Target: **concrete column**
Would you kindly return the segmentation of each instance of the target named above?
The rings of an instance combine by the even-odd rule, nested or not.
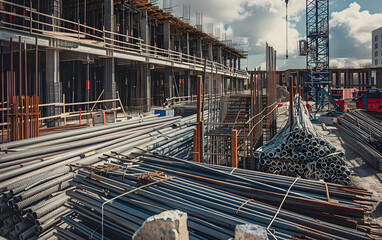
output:
[[[222,47],[218,47],[217,53],[218,57],[217,62],[219,63],[223,63],[222,52]]]
[[[196,41],[196,57],[202,58],[203,57],[202,44],[202,40],[201,38],[197,38]]]
[[[116,92],[115,73],[115,62],[114,58],[109,58],[111,59],[105,59],[104,66],[104,77],[103,81],[104,95],[104,99],[115,99],[116,97]],[[115,102],[109,102],[111,103],[106,103],[107,108],[115,108],[116,104]]]
[[[61,7],[62,5],[60,0],[52,0],[49,5],[49,9],[47,13],[48,14],[55,17],[61,17],[61,13],[62,13]],[[51,24],[59,25],[59,20],[54,19],[50,18],[47,18],[47,22]],[[50,26],[44,26],[46,30],[53,31],[59,31],[60,29]]]
[[[55,49],[46,49],[46,82],[47,90],[46,88],[47,96],[46,103],[53,103],[62,102],[62,88],[60,80],[60,67],[59,50]],[[48,116],[53,116],[61,114],[61,107],[50,106],[48,109]],[[52,127],[56,126],[60,126],[61,120],[58,120],[48,125]]]
[[[358,89],[361,89],[362,85],[361,78],[361,74],[359,71],[357,74],[356,72],[357,83],[358,87],[357,85]]]
[[[301,87],[301,82],[300,71],[297,71],[297,85],[295,86],[300,87]],[[281,86],[280,82],[279,85]]]
[[[144,105],[144,109],[143,110],[147,112],[151,110],[151,71],[150,66],[151,65],[142,63],[140,66],[141,73],[140,74],[140,81],[137,83],[140,85],[139,92],[139,98],[145,100],[140,101],[138,101]]]
[[[104,92],[104,98],[107,99],[112,99],[116,97],[115,71],[115,62],[113,58],[108,58],[110,59],[105,59],[104,66],[104,73],[103,86],[105,91]],[[113,0],[104,0],[104,24],[105,30],[109,31],[114,32],[114,11]],[[114,103],[106,103],[107,108],[113,108],[117,105]],[[113,37],[109,34],[107,34],[109,38]]]
[[[242,59],[238,58],[238,69],[241,69],[241,60]]]
[[[190,54],[190,44],[189,33],[187,32],[188,33],[183,34],[183,51],[182,49],[183,54],[191,55]]]
[[[213,61],[213,48],[211,43],[209,43],[208,46],[208,59],[212,61]]]
[[[107,30],[113,32],[114,30],[114,11],[113,0],[104,0],[104,24],[105,30]]]
[[[150,45],[150,38],[148,22],[147,11],[146,9],[143,13],[143,17],[141,18],[140,25],[141,35],[141,39],[143,39],[143,43],[149,45]]]
[[[173,83],[172,68],[168,67],[165,68],[164,83],[164,91],[165,99],[173,97]]]
[[[170,23],[169,21],[165,21],[163,25],[164,44],[164,49],[169,50],[167,49],[171,49],[172,45],[171,47],[171,32]]]
[[[184,76],[184,95],[186,96],[190,96],[192,95],[191,88],[191,80],[190,71],[185,71]],[[191,101],[191,100],[192,99],[188,100]]]

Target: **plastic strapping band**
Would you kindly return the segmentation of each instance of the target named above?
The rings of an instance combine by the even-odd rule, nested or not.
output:
[[[146,187],[152,185],[169,180],[177,178],[175,177],[170,177],[154,182],[152,182],[146,185],[141,186],[130,191],[124,193],[114,198],[108,200],[103,203],[101,209],[102,212],[101,221],[102,219],[101,223],[102,233],[101,238],[103,240],[104,238],[104,225],[103,227],[104,219],[104,205],[117,199],[121,197],[134,192],[141,189]]]
[[[294,185],[300,177],[297,177],[291,185],[285,195],[279,207],[271,221],[266,229],[275,239],[277,239],[276,237],[269,229],[273,223],[280,211],[290,191]]]
[[[239,213],[240,209],[248,203],[255,200],[251,199],[249,199],[241,205],[237,210],[235,214],[235,216]]]
[[[233,168],[229,175],[233,175],[231,174],[238,168]]]

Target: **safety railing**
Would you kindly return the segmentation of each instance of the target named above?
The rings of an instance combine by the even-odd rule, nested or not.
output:
[[[144,40],[130,35],[109,31],[103,28],[102,30],[73,21],[57,17],[47,14],[39,12],[32,7],[32,1],[30,1],[30,6],[21,5],[4,0],[0,0],[3,6],[0,10],[0,14],[6,16],[1,18],[1,27],[26,32],[37,35],[89,45],[136,54],[191,66],[210,69],[215,72],[220,71],[226,73],[232,73],[246,77],[248,73],[244,70],[231,68],[220,63],[209,60],[195,56],[172,50],[149,45],[144,43]]]
[[[197,101],[197,95],[194,95],[190,96],[184,96],[167,98],[164,104],[162,104],[166,107],[167,106],[172,106],[187,103],[192,103]],[[233,95],[244,94],[248,92],[245,90],[241,90],[243,91],[228,91],[224,93],[224,96],[228,96]],[[215,98],[218,100],[220,100],[220,92],[217,97],[216,94],[206,94],[203,96],[202,94],[202,98],[215,100]]]

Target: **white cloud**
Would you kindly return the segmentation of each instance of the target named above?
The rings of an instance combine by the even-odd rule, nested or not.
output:
[[[285,55],[286,49],[286,32],[285,9],[285,2],[281,0],[193,0],[191,4],[191,23],[195,24],[195,16],[196,12],[203,12],[204,16],[204,27],[208,23],[213,23],[215,28],[219,27],[223,36],[225,35],[223,24],[228,23],[229,27],[226,33],[228,39],[239,37],[245,37],[249,39],[249,44],[250,54],[264,54],[265,50],[265,43],[267,42],[276,49],[280,55]],[[289,14],[291,21],[288,31],[289,33],[289,42],[288,46],[290,50],[290,54],[297,54],[297,41],[302,37],[297,30],[295,22],[301,20],[301,14],[305,9],[305,0],[295,0],[289,3]],[[187,0],[173,0],[174,5],[179,5],[177,15],[180,16],[182,11],[182,5],[191,3]]]
[[[269,10],[269,12],[278,14],[285,15],[285,2],[281,0],[248,0],[248,6],[253,6],[260,7],[266,10]],[[300,17],[298,16],[300,12],[305,10],[305,0],[296,0],[294,1],[289,3],[288,6],[288,14],[289,14],[291,18]]]
[[[342,11],[331,13],[332,18],[330,22],[331,27],[336,27],[345,28],[348,32],[348,37],[355,39],[358,44],[366,44],[366,48],[371,48],[371,31],[381,26],[382,22],[382,13],[370,14],[368,10],[361,11],[361,6],[357,2],[353,2],[347,8]]]
[[[227,39],[236,39],[236,37],[247,38],[249,39],[250,68],[261,65],[265,58],[265,46],[266,42],[275,48],[278,54],[278,69],[293,68],[305,68],[305,58],[297,56],[297,41],[301,39],[305,38],[305,10],[306,0],[294,0],[289,2],[288,9],[290,22],[288,31],[289,33],[289,60],[285,60],[286,40],[285,1],[279,0],[173,0],[173,4],[176,6],[177,16],[182,16],[182,4],[189,5],[191,2],[191,23],[195,24],[195,18],[196,12],[203,12],[204,16],[204,27],[209,23],[213,23],[215,28],[220,28],[222,36],[227,35]],[[330,21],[331,33],[330,45],[331,63],[346,67],[359,67],[359,65],[368,61],[367,57],[370,55],[371,35],[371,30],[379,27],[382,22],[382,13],[372,14],[368,11],[363,10],[357,2],[353,2],[344,10],[332,13]],[[329,3],[338,6],[345,3],[333,0]],[[225,23],[228,28],[226,34],[224,30]],[[261,54],[264,58],[259,58]]]

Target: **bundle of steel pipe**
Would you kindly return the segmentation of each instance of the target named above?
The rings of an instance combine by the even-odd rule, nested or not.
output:
[[[350,170],[346,165],[344,159],[344,153],[338,150],[327,140],[316,131],[310,120],[309,112],[301,99],[299,102],[299,95],[294,100],[294,123],[290,115],[285,126],[277,133],[273,139],[255,151],[254,156],[259,170],[270,173],[291,176],[295,177],[298,176],[308,179],[318,180],[322,179],[328,182],[346,185],[350,183]]]
[[[5,144],[8,153],[0,155],[0,164],[3,168],[0,172],[0,234],[10,239],[47,238],[53,236],[52,227],[63,222],[60,217],[72,211],[65,206],[70,197],[66,195],[66,191],[70,189],[69,183],[74,171],[83,165],[91,165],[103,161],[102,154],[113,152],[128,152],[135,151],[161,153],[176,153],[182,155],[189,154],[187,145],[192,145],[193,124],[196,116],[192,116],[184,118],[176,117],[160,117],[157,116],[86,129],[82,129],[35,138],[36,141],[24,140]]]
[[[379,171],[382,171],[382,121],[378,120],[367,113],[357,110],[359,111],[350,112],[344,115],[338,122],[337,127],[341,135],[348,145],[352,147],[352,149],[365,159],[372,167]]]
[[[188,227],[190,231],[190,239],[228,239],[233,237],[236,225],[251,223],[268,228],[269,239],[368,239],[379,234],[376,226],[368,224],[364,218],[369,203],[366,197],[370,194],[365,190],[346,187],[333,184],[326,185],[328,194],[333,194],[331,201],[319,199],[324,195],[325,183],[300,179],[296,181],[291,178],[278,176],[272,185],[271,179],[274,175],[246,170],[233,169],[224,167],[192,162],[166,156],[138,154],[142,156],[132,160],[132,155],[119,154],[105,154],[106,166],[118,167],[114,170],[100,173],[80,169],[71,183],[76,189],[69,191],[68,195],[72,198],[69,203],[74,213],[61,218],[70,226],[59,233],[66,238],[71,239],[88,238],[90,234],[93,239],[112,239],[131,238],[147,217],[171,209],[177,209],[188,213]],[[107,202],[115,198],[111,203]],[[274,189],[269,191],[263,189]]]

